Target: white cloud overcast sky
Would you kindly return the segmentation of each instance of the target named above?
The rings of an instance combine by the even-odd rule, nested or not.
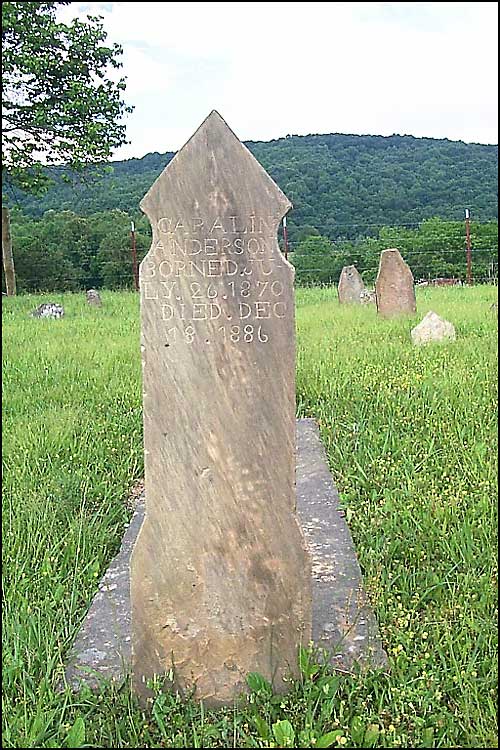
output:
[[[268,140],[289,134],[338,133],[390,135],[394,133],[485,143],[498,143],[498,3],[402,2],[387,3],[371,2],[109,2],[71,3],[59,12],[65,20],[75,16],[102,15],[110,41],[119,42],[124,49],[122,74],[128,77],[126,100],[136,108],[127,119],[127,137],[132,142],[116,151],[114,159],[140,157],[149,152],[178,150],[213,108],[218,110],[241,140]]]

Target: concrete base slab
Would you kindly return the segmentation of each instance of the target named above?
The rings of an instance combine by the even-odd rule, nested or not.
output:
[[[312,558],[313,580],[313,640],[316,646],[327,651],[327,657],[335,668],[350,671],[356,663],[361,667],[387,668],[387,659],[380,640],[376,621],[363,590],[362,578],[353,543],[329,469],[317,426],[313,419],[299,419],[297,423],[297,460],[296,483],[297,510]],[[84,684],[96,690],[104,679],[120,683],[130,672],[131,656],[130,556],[144,517],[144,493],[139,499],[137,506],[123,539],[121,548],[104,575],[70,653],[66,673],[67,684],[76,691]]]
[[[328,465],[326,454],[320,439],[318,427],[312,418],[297,420],[297,459],[296,482],[297,509],[312,559],[313,597],[312,638],[317,647],[328,651],[331,663],[342,670],[351,670],[355,663],[361,666],[387,668],[388,662],[380,640],[377,622],[368,602],[363,588],[362,577],[353,542]]]

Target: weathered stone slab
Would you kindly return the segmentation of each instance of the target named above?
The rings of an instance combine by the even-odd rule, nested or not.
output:
[[[297,507],[312,559],[313,603],[313,624],[312,635],[315,646],[329,651],[331,664],[341,669],[351,669],[355,663],[362,667],[387,667],[387,658],[381,644],[377,623],[363,587],[362,577],[353,542],[328,465],[326,454],[320,439],[318,427],[312,419],[302,419],[297,422]]]
[[[124,535],[119,553],[115,556],[102,579],[71,651],[65,673],[68,684],[76,690],[84,684],[96,690],[104,679],[119,683],[131,673],[131,613],[130,590],[130,561],[132,550],[143,522],[145,506],[143,494],[137,505],[129,525]]]
[[[434,342],[452,341],[456,340],[456,333],[454,325],[450,322],[442,318],[433,311],[429,311],[418,325],[411,330],[411,336],[412,340],[415,345],[421,345]]]
[[[375,286],[378,313],[385,317],[390,317],[405,314],[414,314],[416,310],[416,299],[413,275],[409,267],[403,259],[397,249],[386,249],[381,253],[378,273]]]
[[[387,660],[380,641],[377,624],[363,589],[361,573],[349,529],[328,466],[318,429],[312,419],[297,420],[297,460],[296,493],[298,515],[305,534],[312,561],[312,636],[315,644],[329,653],[332,664],[341,670],[350,670],[356,663],[363,667],[387,667]],[[119,683],[131,673],[130,554],[144,517],[144,492],[139,499],[130,524],[124,536],[122,547],[103,578],[73,647],[66,670],[66,680],[75,691],[84,684],[96,689],[103,678]]]
[[[197,696],[212,704],[229,702],[245,688],[246,673],[256,670],[272,682],[277,691],[288,688],[283,676],[295,672],[297,647],[311,638],[311,590],[310,563],[295,509],[295,341],[293,268],[282,256],[276,239],[279,223],[290,207],[289,201],[217,113],[213,111],[155,182],[140,205],[152,224],[153,243],[140,268],[146,499],[146,514],[131,561],[132,647],[135,690],[144,695],[146,679],[175,670],[175,687],[183,691],[196,686]]]
[[[360,304],[362,295],[365,290],[365,285],[358,271],[354,265],[350,265],[342,268],[338,286],[338,299],[341,304]]]
[[[102,301],[100,295],[98,291],[94,289],[89,289],[86,293],[86,300],[89,305],[97,307],[102,307]]]
[[[50,302],[48,303],[43,303],[36,308],[30,313],[31,317],[38,318],[47,318],[58,319],[64,317],[64,310],[63,306],[57,303]]]

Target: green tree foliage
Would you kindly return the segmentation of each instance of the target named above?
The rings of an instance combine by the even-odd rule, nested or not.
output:
[[[454,278],[464,281],[466,277],[466,249],[464,223],[434,218],[422,222],[418,228],[382,227],[376,237],[364,237],[354,241],[339,240],[334,242],[322,236],[310,236],[301,241],[290,258],[296,269],[296,279],[299,284],[337,283],[343,266],[355,265],[367,284],[373,284],[377,273],[380,254],[382,250],[392,247],[398,248],[410,267],[416,280],[426,280],[436,278]],[[498,233],[498,221],[481,223],[472,221],[471,226],[471,237],[474,278],[483,282],[494,279],[497,275]]]
[[[337,271],[338,262],[332,241],[325,237],[317,235],[309,235],[300,242],[291,257],[291,261],[295,267],[296,271],[297,281],[303,284],[330,284],[337,280],[338,276]]]
[[[74,291],[91,288],[133,288],[130,227],[130,215],[118,210],[100,212],[84,217],[69,211],[48,211],[41,219],[29,218],[17,209],[12,212],[12,232],[14,240],[19,291]],[[450,222],[435,218],[423,222],[418,228],[383,227],[376,237],[365,237],[352,241],[341,240],[333,241],[326,237],[313,234],[305,237],[289,257],[296,270],[296,282],[301,285],[337,283],[343,265],[356,265],[367,284],[372,284],[376,275],[381,251],[389,247],[397,247],[409,264],[416,280],[442,277],[466,279],[464,222]],[[479,281],[486,281],[497,275],[498,222],[483,223],[471,221],[474,278]],[[137,255],[141,261],[151,245],[151,228],[146,216],[135,215]]]
[[[307,225],[303,225],[296,233],[295,240],[296,244],[300,243],[307,238],[311,236],[320,236],[320,233],[315,227]]]
[[[498,218],[498,146],[401,136],[356,136],[332,134],[328,135],[294,136],[265,143],[252,141],[247,145],[295,206],[289,216],[288,231],[292,248],[303,239],[302,229],[313,230],[333,241],[371,235],[376,237],[382,226],[418,223],[436,216],[450,220],[463,220],[465,207],[469,207],[475,220],[485,221]],[[110,173],[93,186],[80,185],[75,190],[61,180],[57,171],[53,173],[57,183],[41,200],[20,194],[18,203],[31,215],[42,216],[46,210],[64,208],[83,215],[118,208],[129,213],[135,212],[141,199],[174,154],[170,152],[165,154],[151,153],[140,159],[112,162]]]
[[[133,288],[133,273],[131,252],[130,219],[126,213],[119,211],[102,212],[84,218],[69,211],[58,212],[48,211],[41,220],[24,216],[18,211],[13,211],[12,222],[15,241],[17,280],[19,291],[73,291],[92,288]],[[138,260],[142,259],[151,245],[151,235],[149,221],[143,215],[136,223],[136,241]]]
[[[99,17],[91,17],[86,21],[75,20],[68,25],[57,21],[57,6],[70,4],[65,2],[4,2],[2,6],[2,117],[3,121],[2,174],[5,186],[17,186],[30,193],[40,192],[54,175],[60,177],[69,170],[73,175],[89,164],[98,164],[106,160],[115,148],[125,142],[125,126],[120,120],[125,113],[132,110],[122,100],[125,80],[113,81],[107,77],[109,67],[118,68],[122,65],[118,59],[122,51],[119,45],[105,45],[106,34]],[[46,169],[47,165],[65,165],[63,170],[53,173]]]

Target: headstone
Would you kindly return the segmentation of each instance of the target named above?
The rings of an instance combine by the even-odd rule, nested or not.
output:
[[[363,586],[362,577],[353,542],[346,520],[346,514],[331,475],[325,450],[320,439],[318,427],[312,419],[298,419],[297,425],[296,499],[298,516],[311,554],[312,570],[312,637],[315,645],[322,651],[335,670],[345,674],[359,668],[390,668],[381,642],[376,620]],[[134,513],[123,537],[121,548],[103,576],[68,657],[64,680],[59,684],[62,691],[68,684],[75,692],[85,686],[96,691],[110,681],[117,687],[122,686],[131,674],[131,629],[130,556],[144,518],[145,502],[143,486],[139,481],[131,493],[127,505]]]
[[[340,303],[355,303],[359,304],[361,301],[361,296],[365,289],[363,281],[358,271],[354,265],[353,265],[343,267],[340,277],[338,287],[338,297]]]
[[[377,309],[382,316],[387,317],[403,314],[414,314],[416,310],[416,301],[413,275],[409,267],[403,259],[397,249],[387,249],[381,252],[378,274],[375,285]]]
[[[64,309],[60,304],[51,302],[49,303],[43,303],[33,310],[30,314],[32,317],[39,318],[51,318],[56,319],[64,317]]]
[[[101,307],[102,305],[102,301],[98,291],[94,289],[89,289],[86,293],[86,299],[88,304],[92,306]]]
[[[454,341],[456,338],[455,328],[452,323],[443,319],[432,310],[426,314],[421,323],[412,329],[411,333],[411,337],[414,344],[419,345],[435,342],[440,342],[448,340]]]
[[[151,187],[140,205],[152,224],[153,243],[140,268],[145,461],[146,515],[131,560],[132,660],[135,689],[145,697],[147,678],[173,672],[174,686],[183,692],[195,688],[195,696],[212,705],[230,702],[245,690],[247,673],[256,671],[271,681],[278,692],[287,689],[286,676],[297,673],[297,649],[311,638],[311,566],[295,508],[295,340],[293,268],[283,257],[277,243],[277,226],[290,207],[288,200],[216,111],[212,112]]]

